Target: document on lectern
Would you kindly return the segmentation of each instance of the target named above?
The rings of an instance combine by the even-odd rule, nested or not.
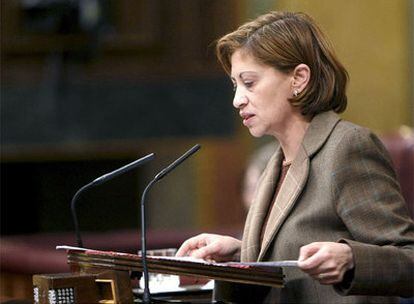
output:
[[[188,257],[147,256],[147,263],[150,272],[190,276],[204,277],[209,279],[279,287],[283,287],[283,272],[282,267],[297,267],[297,261],[261,262],[248,263],[238,262],[217,263]],[[142,256],[134,254],[108,251],[102,251],[90,249],[68,246],[57,246],[56,249],[60,249],[67,250],[68,256],[68,264],[86,269],[91,267],[98,268],[125,271],[142,271]]]

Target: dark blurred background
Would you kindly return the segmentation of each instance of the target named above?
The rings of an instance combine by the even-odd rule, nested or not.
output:
[[[100,175],[149,152],[155,152],[158,157],[152,169],[141,169],[86,194],[79,213],[87,215],[82,220],[82,226],[89,230],[97,230],[135,227],[138,223],[138,199],[143,185],[159,166],[164,165],[201,137],[228,138],[234,135],[234,119],[231,107],[231,89],[228,81],[219,69],[214,57],[214,49],[210,44],[218,37],[235,27],[238,15],[234,12],[236,1],[131,1],[92,0],[78,1],[44,0],[40,1],[2,1],[2,140],[1,187],[2,211],[1,234],[10,234],[46,231],[64,231],[72,229],[68,208],[71,196],[77,188]],[[178,144],[163,159],[164,147],[163,142],[167,139]],[[178,198],[190,206],[195,206],[195,199],[189,195]]]
[[[1,16],[1,156],[0,169],[1,191],[1,227],[2,267],[0,297],[28,296],[32,273],[64,271],[65,257],[53,258],[54,247],[64,242],[74,246],[73,226],[70,213],[70,201],[77,189],[99,176],[151,152],[156,152],[156,159],[151,163],[91,190],[80,197],[78,208],[80,226],[90,247],[135,252],[139,247],[139,201],[144,187],[158,171],[196,143],[203,145],[200,151],[153,188],[148,199],[148,218],[154,247],[175,246],[188,236],[199,231],[224,231],[240,235],[245,215],[241,202],[241,181],[247,159],[255,149],[269,139],[252,139],[232,108],[232,86],[215,59],[214,41],[243,22],[267,11],[277,9],[307,12],[315,18],[333,42],[340,58],[350,73],[349,106],[344,118],[373,129],[381,135],[391,133],[402,128],[410,132],[414,121],[413,98],[413,0],[331,0],[0,0]],[[37,252],[44,257],[44,267],[35,257]],[[33,261],[39,267],[31,269]]]

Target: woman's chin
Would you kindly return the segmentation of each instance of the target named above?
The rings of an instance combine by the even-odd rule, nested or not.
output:
[[[250,128],[249,131],[252,136],[258,138],[262,137],[264,135],[263,132],[258,131],[260,130],[257,130]]]

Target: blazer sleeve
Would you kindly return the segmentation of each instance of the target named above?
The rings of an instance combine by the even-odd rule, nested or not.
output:
[[[350,284],[339,284],[334,287],[336,291],[343,295],[390,295],[406,297],[414,297],[414,223],[410,217],[399,187],[390,159],[387,152],[378,138],[366,129],[356,127],[342,138],[336,152],[336,159],[332,176],[332,184],[337,213],[351,234],[353,239],[344,239],[340,242],[346,242],[352,248],[355,266]]]

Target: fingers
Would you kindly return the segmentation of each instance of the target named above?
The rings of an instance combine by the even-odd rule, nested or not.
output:
[[[180,257],[183,256],[190,256],[195,258],[204,259],[215,259],[211,257],[218,255],[221,249],[219,245],[219,240],[224,237],[212,234],[200,234],[185,241],[182,245],[177,251],[176,256]]]
[[[342,276],[342,275],[335,272],[331,272],[333,273],[322,273],[318,275],[312,276],[315,280],[319,281],[320,284],[325,285],[329,285],[341,282],[343,277]]]
[[[304,261],[305,260],[309,257],[316,253],[320,248],[320,243],[310,243],[310,244],[303,246],[300,248],[300,252],[298,260],[300,261]]]
[[[302,247],[301,246],[298,262],[299,268],[321,283],[328,285],[337,283],[342,281],[345,271],[353,267],[353,257],[351,248],[346,244],[330,242],[315,242]]]
[[[208,245],[207,245],[191,252],[191,255],[192,257],[206,260],[216,260],[220,250],[218,243],[213,243]]]
[[[191,238],[185,241],[178,250],[176,254],[177,257],[188,256],[190,256],[192,252],[193,251],[201,247],[206,245],[207,242],[206,239],[208,237],[203,234],[202,234]]]
[[[306,270],[311,271],[319,266],[323,261],[324,256],[320,254],[320,251],[323,246],[323,243],[315,242],[302,247],[301,246],[300,253],[298,260],[298,265],[302,270]]]
[[[191,251],[191,247],[193,247],[187,242],[189,241],[185,241],[177,251],[176,254],[177,257],[180,257],[187,256],[189,251]]]
[[[195,258],[207,260],[222,261],[230,261],[240,256],[239,255],[241,245],[241,241],[232,237],[225,236],[213,234],[202,234],[189,239],[183,243],[181,247],[180,247],[175,255],[179,257],[184,256],[190,256]]]

